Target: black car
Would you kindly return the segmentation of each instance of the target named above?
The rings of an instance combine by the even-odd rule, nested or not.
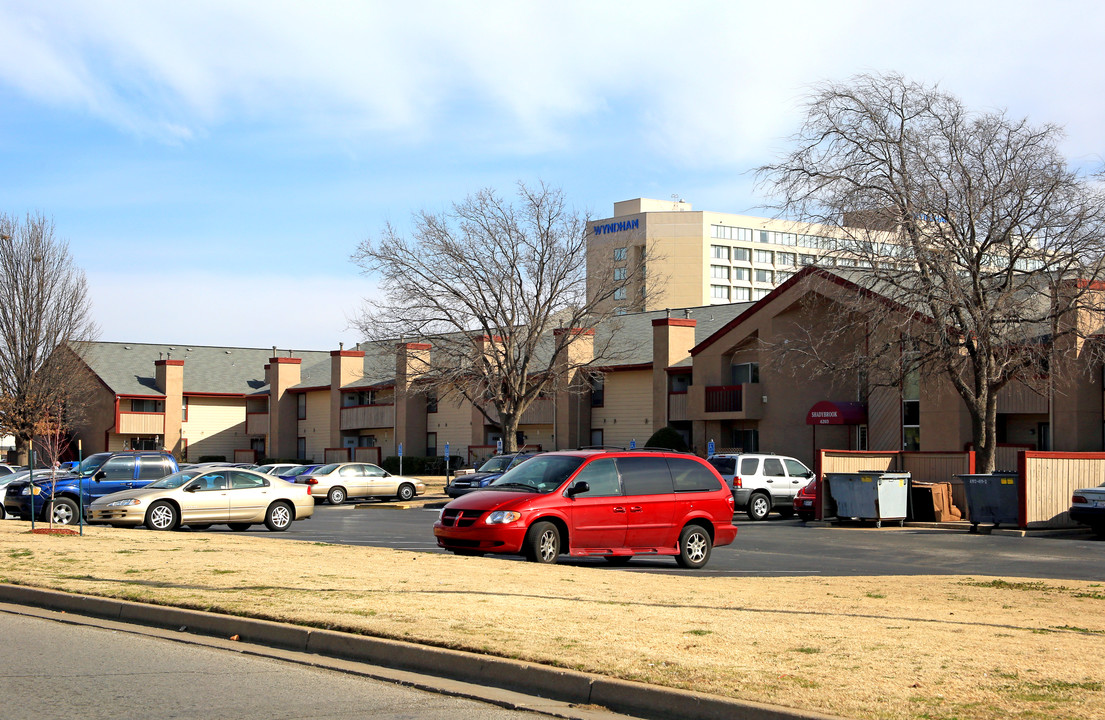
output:
[[[457,476],[446,489],[447,494],[453,498],[484,488],[491,482],[501,476],[505,472],[537,454],[538,453],[517,453],[494,456],[486,461],[472,474]]]

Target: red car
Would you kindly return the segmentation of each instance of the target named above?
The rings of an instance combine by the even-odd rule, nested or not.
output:
[[[691,454],[657,451],[580,450],[546,453],[535,457],[509,470],[485,489],[454,500],[445,507],[433,528],[439,546],[460,555],[481,555],[487,553],[522,554],[534,562],[555,563],[562,552],[574,556],[601,556],[612,562],[626,562],[635,555],[671,555],[685,568],[700,568],[707,563],[713,546],[731,544],[738,530],[732,523],[734,507],[732,494],[709,463]]]

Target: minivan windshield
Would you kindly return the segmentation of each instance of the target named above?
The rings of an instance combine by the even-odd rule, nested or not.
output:
[[[553,492],[563,484],[584,462],[585,458],[568,455],[539,455],[516,466],[491,483],[488,487],[493,489],[530,491],[545,494]]]
[[[489,459],[478,468],[478,472],[485,473],[505,471],[509,467],[511,462],[515,458],[512,456],[497,456]]]

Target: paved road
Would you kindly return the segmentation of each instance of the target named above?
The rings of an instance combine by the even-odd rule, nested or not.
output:
[[[617,571],[709,574],[723,576],[856,576],[944,574],[1094,580],[1105,580],[1105,543],[1087,532],[1051,537],[973,534],[965,531],[849,525],[803,524],[798,519],[782,520],[773,515],[769,521],[751,522],[742,514],[735,518],[739,531],[734,545],[715,549],[707,567],[699,572],[678,569],[673,558],[637,558]],[[319,505],[313,518],[295,523],[286,533],[270,533],[257,525],[249,534],[272,538],[386,547],[423,552],[439,552],[431,529],[439,511],[430,509],[405,510],[383,505],[359,509],[350,504],[338,507]],[[562,557],[560,562],[608,567],[602,559],[570,559]]]
[[[352,675],[274,659],[95,627],[0,612],[0,684],[4,689],[4,720],[40,720],[44,718],[120,719],[229,718],[236,720],[359,720],[366,717],[413,718],[428,720],[522,720],[541,716]]]

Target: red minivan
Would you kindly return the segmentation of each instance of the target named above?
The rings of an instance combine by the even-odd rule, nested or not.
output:
[[[462,496],[446,505],[433,529],[439,546],[460,555],[522,554],[534,562],[554,563],[564,551],[573,556],[601,556],[612,562],[626,562],[635,555],[672,555],[683,568],[702,568],[708,560],[713,546],[729,545],[735,537],[733,496],[714,468],[695,455],[662,451],[581,450],[544,453],[532,458],[506,472],[485,489]]]

